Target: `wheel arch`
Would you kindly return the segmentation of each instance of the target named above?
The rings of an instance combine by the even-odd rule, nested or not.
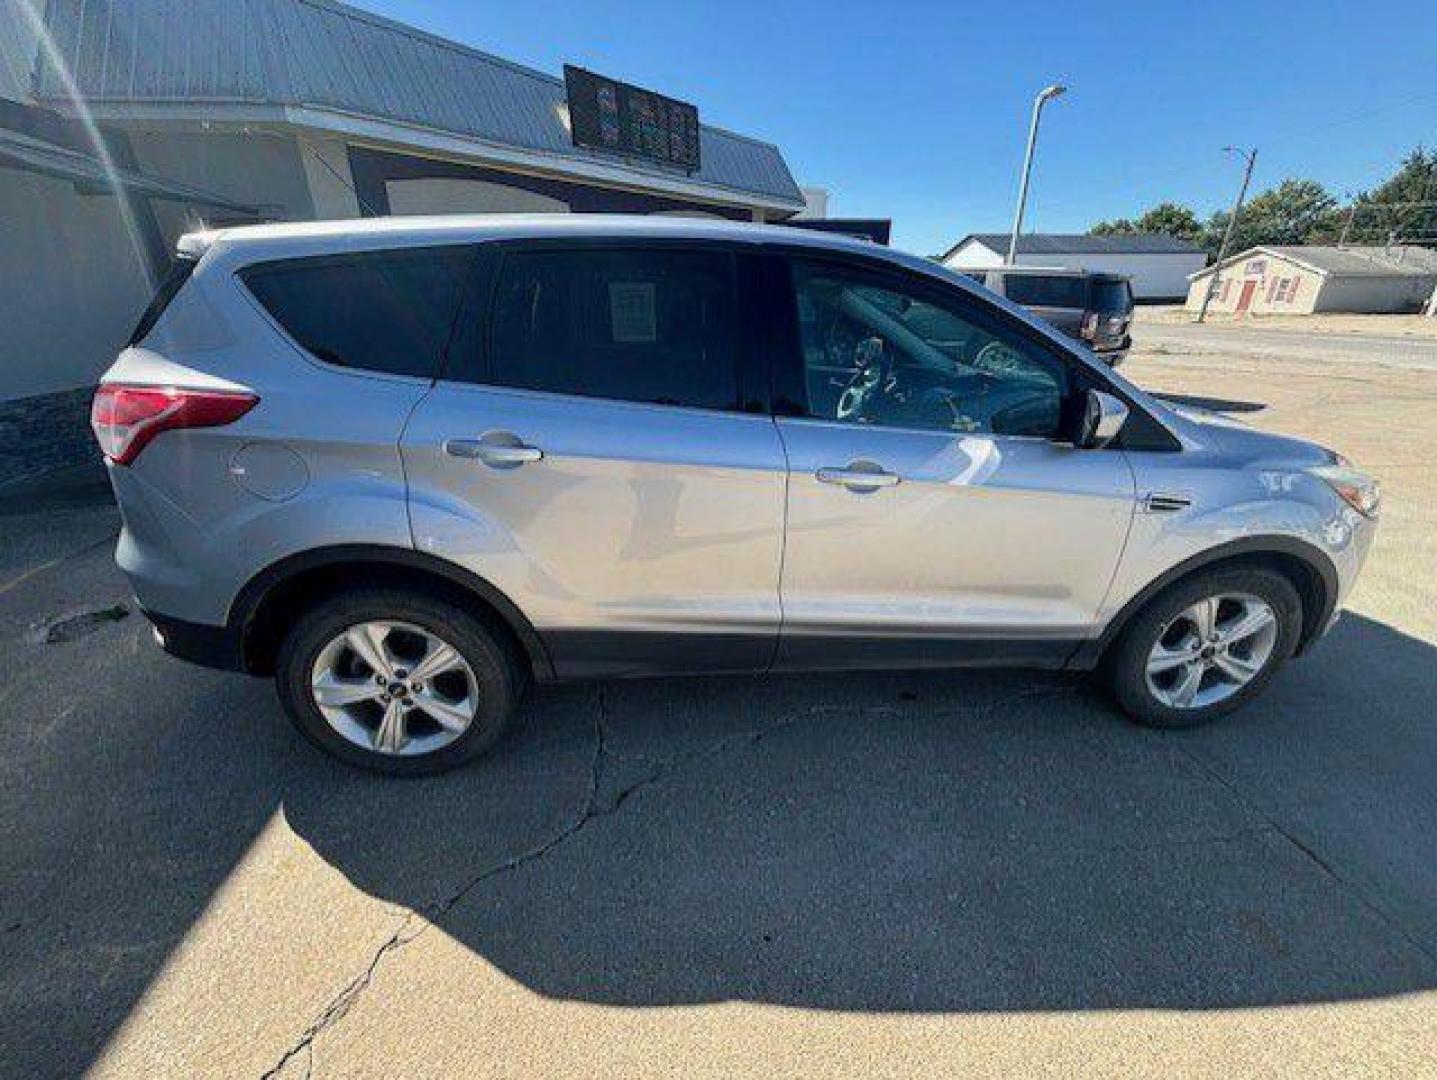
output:
[[[1084,643],[1067,662],[1069,668],[1086,669],[1096,667],[1133,617],[1159,594],[1199,572],[1230,565],[1266,565],[1285,575],[1298,591],[1303,607],[1303,626],[1297,649],[1299,655],[1318,637],[1331,618],[1339,595],[1339,582],[1337,570],[1331,559],[1315,545],[1290,537],[1276,535],[1244,538],[1218,545],[1193,555],[1171,567],[1130,598],[1106,626],[1100,636]]]
[[[541,681],[554,678],[554,669],[544,642],[522,611],[498,588],[480,576],[447,560],[409,549],[372,544],[344,544],[315,549],[291,555],[258,573],[241,589],[231,607],[229,625],[236,631],[244,670],[257,675],[272,674],[283,631],[296,612],[355,583],[418,588],[453,602],[507,634]]]

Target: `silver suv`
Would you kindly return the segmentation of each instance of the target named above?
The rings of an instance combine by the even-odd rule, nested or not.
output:
[[[815,232],[669,219],[576,216],[415,218],[253,227],[185,236],[174,271],[97,391],[92,418],[125,520],[116,555],[166,650],[191,660],[276,678],[280,700],[304,735],[344,761],[390,773],[436,772],[472,758],[496,742],[528,681],[651,674],[1000,664],[1101,671],[1127,714],[1148,725],[1188,726],[1238,707],[1327,630],[1359,571],[1375,531],[1377,485],[1329,450],[1162,405],[1033,316],[930,261]]]

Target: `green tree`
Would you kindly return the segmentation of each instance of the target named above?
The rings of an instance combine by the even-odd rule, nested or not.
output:
[[[1193,210],[1180,204],[1165,201],[1147,211],[1136,221],[1136,232],[1165,235],[1186,241],[1196,241],[1202,232],[1202,226]]]
[[[1229,255],[1257,245],[1299,245],[1333,235],[1340,227],[1340,216],[1336,211],[1337,201],[1319,182],[1301,179],[1287,179],[1255,196],[1243,207],[1229,247]],[[1212,256],[1216,255],[1229,219],[1228,211],[1219,211],[1210,218],[1200,240]]]
[[[1134,233],[1138,231],[1134,222],[1129,219],[1120,218],[1109,221],[1101,221],[1090,227],[1089,234],[1099,236],[1125,235]]]
[[[1437,240],[1437,206],[1390,205],[1437,202],[1437,152],[1429,153],[1419,146],[1404,159],[1394,175],[1369,192],[1360,193],[1353,201],[1347,239],[1350,244],[1382,244],[1394,237],[1399,240]]]
[[[1165,202],[1148,209],[1136,220],[1121,218],[1099,222],[1090,227],[1089,234],[1101,236],[1124,235],[1139,233],[1162,234],[1193,242],[1202,233],[1202,227],[1195,214],[1190,208],[1177,203]]]

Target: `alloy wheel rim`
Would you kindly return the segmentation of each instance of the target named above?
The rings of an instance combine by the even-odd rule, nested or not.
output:
[[[1218,704],[1242,690],[1267,668],[1277,642],[1279,623],[1271,604],[1249,593],[1221,593],[1200,600],[1181,611],[1161,628],[1146,660],[1147,688],[1160,703],[1172,709],[1191,710]]]
[[[479,705],[478,681],[460,651],[433,632],[413,624],[389,620],[373,620],[352,625],[331,639],[317,654],[310,673],[310,693],[315,706],[333,730],[345,740],[365,750],[387,756],[414,756],[439,750],[461,737],[474,721]]]

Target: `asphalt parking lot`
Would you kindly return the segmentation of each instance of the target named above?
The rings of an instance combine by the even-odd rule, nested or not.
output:
[[[1437,1074],[1437,370],[1346,355],[1244,352],[1240,339],[1206,336],[1193,348],[1140,334],[1128,373],[1144,385],[1214,402],[1252,423],[1321,439],[1378,472],[1388,490],[1384,526],[1352,609],[1328,640],[1243,713],[1205,731],[1160,734],[1127,726],[1082,678],[1014,672],[927,673],[584,684],[536,691],[516,735],[478,765],[435,781],[393,782],[355,773],[324,758],[291,732],[267,683],[193,669],[155,650],[110,559],[116,516],[100,489],[6,499],[0,512],[0,1070],[7,1075],[627,1075]]]

